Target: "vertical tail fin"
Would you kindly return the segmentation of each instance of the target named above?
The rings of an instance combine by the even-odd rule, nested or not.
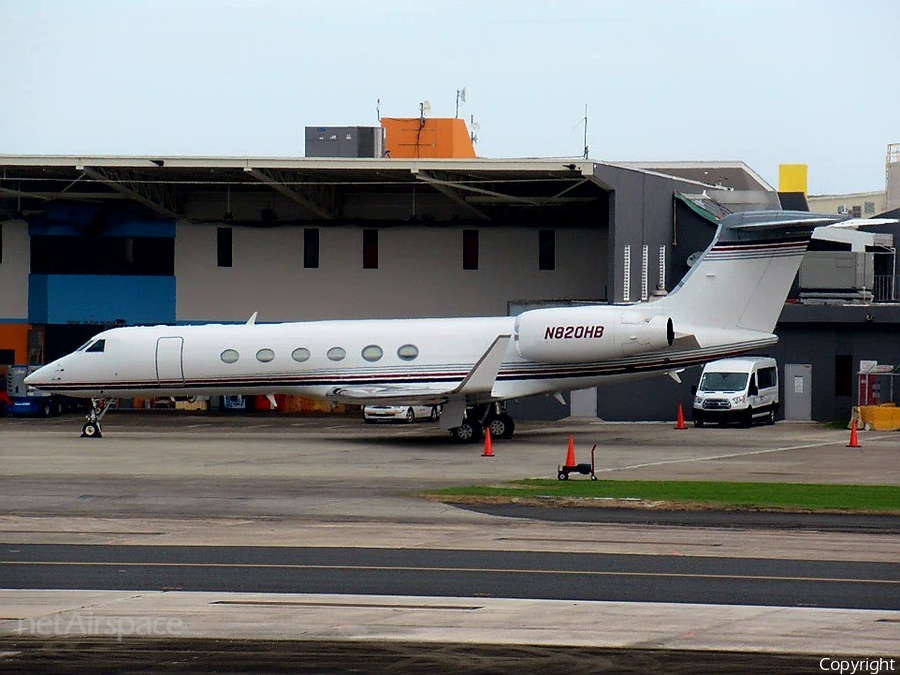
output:
[[[804,212],[780,211],[761,211],[732,214],[723,218],[713,242],[670,295],[660,301],[681,321],[694,326],[710,326],[772,332],[798,270],[814,229],[839,222],[847,218]]]

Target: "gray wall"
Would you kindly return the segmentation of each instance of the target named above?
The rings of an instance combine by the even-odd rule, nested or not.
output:
[[[28,277],[30,270],[30,244],[27,224],[20,220],[6,220],[0,226],[0,236],[2,236],[2,262],[0,262],[0,320],[28,322]]]
[[[538,228],[479,227],[479,270],[462,269],[462,227],[400,226],[379,228],[379,269],[362,269],[362,228],[353,226],[320,226],[320,268],[303,269],[303,227],[256,228],[233,227],[233,268],[218,268],[216,261],[216,226],[178,222],[176,234],[177,321],[241,321],[258,310],[260,322],[344,318],[505,315],[510,300],[601,299],[607,275],[607,229],[557,228],[556,270],[538,271]]]
[[[631,245],[630,301],[640,301],[642,256],[642,245],[649,245],[648,285],[651,292],[660,281],[658,273],[659,246],[666,246],[667,268],[672,257],[674,193],[678,191],[691,193],[700,192],[703,188],[697,184],[604,164],[595,164],[594,177],[606,185],[613,191],[610,206],[610,221],[616,224],[611,230],[609,278],[610,300],[614,302],[624,302],[624,246]],[[665,280],[668,291],[672,289]]]

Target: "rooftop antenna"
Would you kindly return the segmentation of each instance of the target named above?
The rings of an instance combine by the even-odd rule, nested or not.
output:
[[[478,142],[478,137],[476,133],[480,128],[480,125],[474,121],[474,115],[470,115],[470,131],[471,129],[470,138],[473,145]]]
[[[466,88],[464,87],[461,89],[456,89],[456,109],[455,118],[459,118],[459,112],[460,102],[465,103],[466,101]]]
[[[376,103],[376,111],[377,121],[379,122],[381,121],[380,108],[380,98],[377,98]]]
[[[425,117],[429,115],[431,111],[431,103],[427,100],[423,100],[425,101],[420,102],[420,127],[424,127],[425,123]]]
[[[584,142],[583,159],[589,159],[588,134],[588,105],[589,104],[585,103],[585,110],[583,124],[584,122]]]

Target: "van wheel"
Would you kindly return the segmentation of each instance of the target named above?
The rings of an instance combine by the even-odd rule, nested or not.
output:
[[[747,409],[741,422],[741,426],[745,428],[750,428],[753,424],[753,411],[752,407]]]
[[[703,428],[705,422],[701,419],[694,419],[693,424],[694,428]]]
[[[774,408],[769,411],[769,412],[765,419],[766,425],[774,425],[776,421],[776,413]]]

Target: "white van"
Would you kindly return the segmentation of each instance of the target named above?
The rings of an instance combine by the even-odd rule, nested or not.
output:
[[[709,422],[719,423],[738,422],[748,427],[756,421],[763,421],[767,424],[774,424],[779,403],[777,363],[774,359],[766,357],[747,357],[719,360],[708,363],[704,366],[694,399],[693,410],[694,427],[700,427]]]

